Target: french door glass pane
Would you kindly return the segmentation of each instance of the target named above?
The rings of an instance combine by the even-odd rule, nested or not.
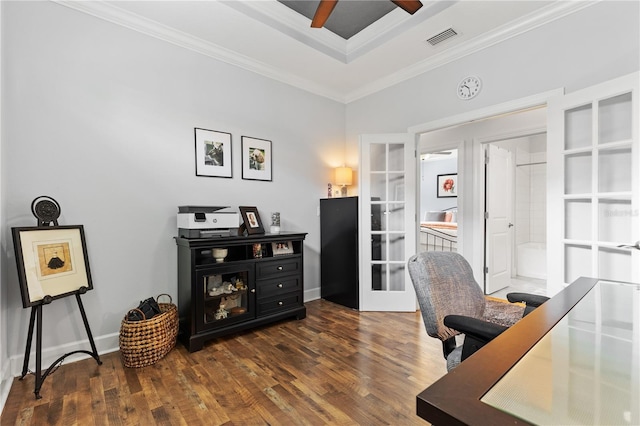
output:
[[[370,171],[374,172],[377,171],[386,171],[386,144],[370,144]]]
[[[405,201],[404,187],[405,189],[405,182],[404,173],[389,173],[389,188],[390,192],[389,197],[391,201]]]
[[[599,102],[599,143],[601,144],[626,140],[631,139],[632,135],[632,97],[630,92],[625,94],[606,99]]]
[[[387,265],[383,264],[371,264],[372,272],[372,286],[371,290],[376,291],[387,291]]]
[[[592,139],[591,134],[592,124],[592,108],[590,104],[565,111],[565,150],[580,148],[585,148],[591,146]]]
[[[591,201],[588,199],[573,199],[571,200],[565,200],[565,238],[577,240],[591,240]]]
[[[631,175],[632,172],[631,167],[632,162],[631,147],[626,148],[601,150],[598,159],[598,188],[599,192],[610,192],[631,191],[632,180]]]
[[[565,282],[570,283],[582,276],[590,277],[592,274],[591,263],[591,250],[590,246],[574,245],[565,245]]]
[[[631,240],[629,230],[632,229],[632,208],[630,200],[600,200],[598,207],[599,211],[598,216],[599,220],[598,229],[598,240],[608,242],[626,243]]]
[[[565,194],[578,194],[591,192],[592,167],[591,163],[592,159],[592,155],[589,151],[588,153],[582,153],[569,155],[565,156]]]
[[[405,254],[405,238],[404,234],[389,234],[389,261],[403,261],[406,259]]]
[[[390,282],[389,286],[391,291],[405,291],[405,268],[404,264],[389,264],[390,272]]]
[[[404,219],[405,215],[405,205],[403,204],[391,203],[388,205],[387,218],[388,221],[386,230],[391,231],[405,231],[405,223]]]
[[[371,193],[372,201],[387,201],[386,188],[386,174],[378,172],[379,173],[370,173],[370,189]]]
[[[383,235],[375,234],[371,236],[371,249],[372,253],[371,258],[372,261],[386,261],[386,254],[387,248],[386,235],[382,234]]]
[[[628,280],[629,274],[632,266],[631,262],[632,258],[630,250],[620,250],[613,248],[600,247],[598,251],[598,259],[599,267],[598,278],[605,280],[615,280],[624,281]]]
[[[388,171],[404,171],[405,167],[404,166],[404,144],[389,144],[389,162]]]

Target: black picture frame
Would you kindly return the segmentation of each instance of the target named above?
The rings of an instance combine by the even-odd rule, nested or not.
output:
[[[200,128],[194,128],[195,148],[196,176],[231,178],[233,177],[232,151],[232,136],[230,133]]]
[[[272,154],[271,141],[262,139],[245,136],[241,136],[242,154],[242,179],[251,180],[272,181]]]
[[[12,227],[12,234],[23,306],[25,308],[41,304],[56,299],[93,289],[83,225],[73,225],[71,226],[36,227]]]
[[[446,198],[457,197],[457,190],[458,186],[457,177],[457,173],[452,174],[445,174],[437,175],[437,198]]]
[[[246,229],[249,234],[264,234],[265,232],[260,216],[256,207],[250,206],[240,206],[239,209]]]

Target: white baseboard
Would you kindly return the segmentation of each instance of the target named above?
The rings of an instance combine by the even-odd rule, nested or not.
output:
[[[6,363],[0,374],[0,413],[2,412],[9,394],[13,381],[14,377],[10,373],[10,367],[9,363]]]
[[[304,291],[304,302],[309,302],[313,300],[316,300],[321,298],[321,294],[319,286],[318,288],[309,289]]]
[[[52,363],[65,354],[80,350],[91,351],[91,347],[88,339],[44,349],[41,354],[42,358],[41,367],[42,371],[46,370]],[[119,350],[119,333],[113,333],[95,338],[93,338],[99,355],[105,354]],[[24,360],[24,355],[13,355],[10,360],[10,373],[12,377],[21,377]],[[85,353],[77,353],[65,358],[64,363],[74,362],[83,359],[89,358],[91,356]],[[28,367],[31,372],[36,370],[35,363],[36,359],[34,350],[30,354]]]

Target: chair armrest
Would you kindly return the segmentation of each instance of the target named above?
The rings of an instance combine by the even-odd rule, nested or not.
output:
[[[526,293],[508,293],[507,296],[507,300],[512,303],[520,302],[524,302],[528,306],[537,307],[541,305],[549,299],[548,297],[544,296]]]
[[[456,315],[449,315],[444,318],[444,323],[446,326],[458,331],[463,334],[472,336],[477,339],[486,343],[487,343],[509,328],[504,326],[503,326],[475,318],[466,316]]]
[[[461,357],[461,361],[463,361],[500,334],[508,329],[507,327],[471,317],[456,315],[449,315],[444,318],[444,325],[465,334]]]

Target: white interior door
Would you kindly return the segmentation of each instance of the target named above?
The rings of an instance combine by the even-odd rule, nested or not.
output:
[[[511,274],[511,211],[511,153],[507,150],[489,143],[485,148],[485,195],[486,199],[485,206],[485,294],[491,294],[510,285]]]
[[[640,282],[640,251],[634,247],[640,238],[640,154],[638,138],[639,102],[639,72],[616,79],[551,100],[548,105],[548,248],[548,292],[553,295],[580,276],[623,281]]]
[[[359,199],[360,225],[359,229],[360,253],[360,309],[366,311],[416,311],[415,293],[406,266],[408,258],[416,252],[416,159],[415,136],[407,134],[385,134],[383,135],[361,135],[360,140],[360,172]]]

